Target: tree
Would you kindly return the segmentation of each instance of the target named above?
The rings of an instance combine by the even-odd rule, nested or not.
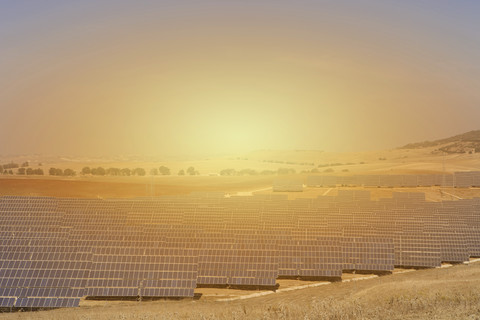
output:
[[[17,172],[18,175],[25,175],[26,171],[27,170],[23,167],[21,168],[19,168]]]
[[[243,169],[239,171],[238,174],[239,175],[243,176],[244,175],[256,175],[258,174],[257,171],[256,171],[252,169]]]
[[[8,172],[10,175],[13,175],[13,170],[10,169]]]
[[[56,169],[52,167],[49,169],[49,175],[56,175]]]
[[[59,168],[56,168],[55,171],[55,175],[59,176],[63,176],[63,170]]]
[[[156,168],[152,168],[150,171],[150,175],[155,176],[157,176],[159,172],[160,171]]]
[[[63,175],[68,176],[75,176],[76,174],[77,173],[73,170],[68,168],[64,170]]]
[[[106,171],[106,175],[118,176],[121,175],[121,170],[118,168],[108,168]]]
[[[91,172],[92,172],[93,175],[97,175],[104,176],[106,173],[105,169],[103,167],[99,167],[97,168],[93,168]]]
[[[194,175],[198,172],[196,172],[194,167],[192,166],[191,166],[187,169],[187,173],[190,175]]]
[[[169,168],[165,166],[160,166],[159,171],[161,175],[170,175],[171,173]]]
[[[39,168],[37,169],[35,169],[34,172],[35,175],[44,175],[44,173],[43,169]]]
[[[182,168],[178,173],[178,175],[183,175],[181,176],[185,175],[185,172]]]
[[[3,172],[4,170],[3,166],[1,164],[0,166],[0,172]]]
[[[22,163],[21,167],[28,167],[29,166],[29,162],[28,161],[23,163]]]
[[[146,173],[145,169],[141,168],[136,168],[133,170],[133,174],[136,175],[141,176],[145,176],[146,174]]]
[[[224,169],[220,171],[220,175],[225,176],[232,176],[236,174],[236,170],[232,168],[228,168],[230,169]]]
[[[3,167],[5,169],[12,169],[17,168],[20,166],[16,163],[10,162],[12,163],[4,164]]]
[[[81,174],[82,173],[83,175],[90,174],[91,174],[91,168],[87,166],[87,167],[82,168]]]
[[[128,168],[125,168],[121,169],[121,175],[124,176],[130,176],[131,174],[131,170]]]
[[[26,174],[29,175],[34,175],[35,174],[33,169],[30,167],[26,169]]]

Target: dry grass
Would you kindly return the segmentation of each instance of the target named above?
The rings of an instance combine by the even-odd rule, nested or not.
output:
[[[446,269],[425,270],[377,278],[359,282],[337,283],[326,286],[276,294],[241,301],[221,302],[206,300],[159,301],[138,303],[134,302],[101,302],[95,306],[50,311],[14,313],[0,315],[0,319],[73,319],[78,320],[101,319],[112,319],[116,320],[131,319],[141,320],[154,319],[281,319],[333,319],[338,320],[373,319],[480,319],[480,263],[469,265],[461,265]]]

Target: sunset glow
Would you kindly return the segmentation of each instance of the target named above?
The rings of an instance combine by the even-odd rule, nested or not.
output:
[[[437,2],[319,1],[263,1],[259,2],[189,1],[92,1],[70,2],[51,1],[5,1],[0,8],[0,39],[2,46],[0,76],[0,135],[12,137],[3,142],[2,151],[9,153],[33,152],[63,154],[198,154],[243,152],[258,149],[315,149],[337,151],[392,148],[420,138],[433,139],[477,128],[480,116],[478,19],[479,4],[473,1]]]

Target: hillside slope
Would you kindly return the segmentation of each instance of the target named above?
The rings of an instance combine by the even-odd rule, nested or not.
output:
[[[434,147],[438,146],[439,148],[433,151],[436,152],[443,152],[451,154],[454,153],[461,153],[480,152],[480,130],[476,130],[446,138],[433,141],[428,141],[413,143],[411,143],[399,148],[400,149],[418,149],[423,148]]]

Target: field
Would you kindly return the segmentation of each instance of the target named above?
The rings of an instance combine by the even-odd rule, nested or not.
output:
[[[161,195],[187,194],[192,192],[219,191],[231,193],[269,188],[277,175],[218,176],[221,170],[231,168],[235,170],[250,169],[260,172],[264,170],[276,171],[280,168],[288,168],[297,171],[294,177],[305,181],[308,175],[314,174],[333,175],[389,174],[434,174],[445,173],[450,174],[457,171],[474,171],[480,169],[480,154],[458,154],[444,155],[432,154],[433,148],[410,150],[399,149],[380,151],[349,153],[331,153],[319,151],[256,151],[245,155],[200,159],[174,159],[143,161],[132,159],[93,159],[66,157],[48,157],[36,155],[0,158],[0,163],[16,162],[21,163],[28,161],[33,168],[41,167],[46,172],[45,176],[0,175],[0,195],[19,195],[97,198],[113,198]],[[48,169],[52,167],[65,169],[69,167],[78,173],[86,166],[92,167],[143,168],[148,172],[144,177],[132,176],[126,177],[79,175],[72,177],[60,177],[48,175]],[[415,191],[427,192],[427,199],[433,201],[453,199],[450,195],[444,194],[437,189],[423,189],[415,188]],[[164,165],[171,169],[172,176],[149,176],[149,170]],[[200,176],[178,176],[176,172],[192,166],[199,171]],[[316,197],[328,190],[311,189],[292,197]],[[390,195],[391,191],[387,189],[375,190],[371,188],[373,199]],[[478,195],[477,191],[456,191],[461,196],[470,197]],[[309,173],[313,169],[317,169],[318,173]],[[329,195],[335,195],[335,190],[331,190]]]
[[[47,177],[43,178],[17,177],[0,179],[0,195],[19,195],[94,198],[118,198],[186,194],[193,192],[212,192],[219,191],[236,193],[240,191],[261,189],[272,185],[273,177],[255,177],[189,176],[164,176],[160,177],[98,177],[59,178]]]
[[[372,200],[391,197],[392,192],[425,192],[427,201],[455,200],[461,198],[471,198],[480,196],[480,188],[452,188],[430,187],[406,188],[352,188],[348,187],[328,188],[317,188],[305,187],[303,192],[272,192],[271,187],[275,177],[269,176],[265,177],[259,176],[230,177],[218,176],[197,176],[189,177],[167,176],[165,177],[114,177],[90,178],[80,177],[71,179],[47,177],[41,179],[28,177],[0,178],[0,195],[45,196],[87,198],[120,198],[188,194],[192,192],[224,192],[228,194],[243,194],[253,192],[257,194],[286,194],[290,199],[303,198],[315,198],[321,195],[336,196],[339,189],[361,189],[370,191]],[[306,179],[307,175],[293,175],[294,179]]]

